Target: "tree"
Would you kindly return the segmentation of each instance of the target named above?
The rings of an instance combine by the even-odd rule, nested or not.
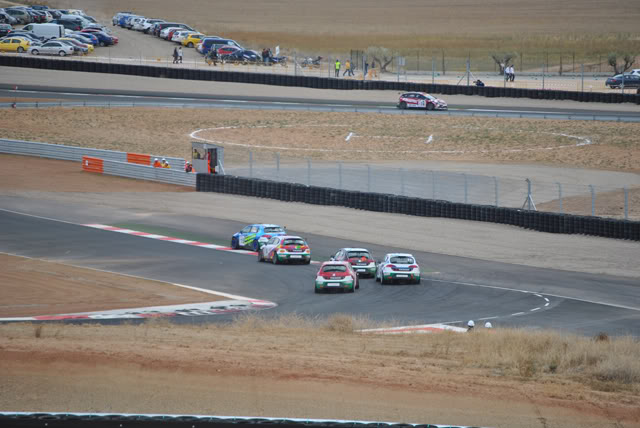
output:
[[[517,54],[506,52],[508,53],[495,53],[491,54],[492,58],[498,66],[500,75],[504,75],[504,69],[511,61],[517,57]]]
[[[615,74],[621,74],[627,71],[632,67],[636,60],[637,55],[627,52],[621,53],[617,52],[613,52],[608,54],[608,63],[613,69]],[[619,66],[618,59],[619,57],[621,57],[624,64]]]
[[[387,72],[386,67],[390,65],[394,61],[395,57],[394,53],[390,50],[388,48],[371,46],[367,48],[366,53],[367,57],[372,59],[376,61],[376,63],[380,65],[380,72]]]

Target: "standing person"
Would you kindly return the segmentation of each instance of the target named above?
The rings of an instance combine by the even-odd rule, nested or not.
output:
[[[180,64],[182,64],[183,60],[183,54],[182,47],[179,47],[178,50],[178,59]]]
[[[345,68],[343,74],[343,78],[346,73],[346,75],[350,75],[351,64],[349,59],[348,58],[345,62]]]
[[[511,65],[510,68],[510,81],[513,82],[514,82],[515,76],[515,70],[513,65]]]
[[[261,55],[262,56],[263,64],[267,65],[267,57],[268,59],[267,49],[265,48],[263,48]]]
[[[173,64],[176,64],[178,60],[178,53],[177,48],[174,48],[173,55]]]
[[[368,60],[365,60],[364,69],[364,76],[366,77],[368,71],[369,65]]]
[[[335,77],[339,77],[340,69],[341,64],[339,59],[336,59],[335,68]]]
[[[158,168],[162,167],[162,165],[158,158],[155,158],[153,165],[154,168]]]

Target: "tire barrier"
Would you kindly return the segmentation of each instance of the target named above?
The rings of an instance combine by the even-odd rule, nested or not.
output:
[[[525,210],[521,209],[449,202],[449,201],[425,199],[398,195],[354,191],[259,179],[226,175],[199,174],[196,178],[196,191],[233,194],[285,201],[330,206],[338,206],[369,211],[401,214],[426,217],[440,217],[511,225],[531,230],[550,233],[577,234],[628,240],[640,241],[640,221],[634,221],[618,219]]]
[[[412,82],[370,81],[316,77],[292,76],[281,74],[240,72],[198,69],[187,69],[133,64],[99,63],[75,60],[43,58],[24,55],[0,55],[0,66],[4,66],[104,73],[205,81],[215,81],[301,87],[325,89],[356,90],[420,91],[437,94],[540,99],[553,100],[571,100],[581,102],[620,103],[634,103],[640,105],[640,94],[604,93],[494,87],[480,87],[460,85],[429,84]]]
[[[167,426],[173,428],[190,428],[199,427],[222,428],[253,428],[262,427],[285,428],[449,428],[477,428],[479,427],[463,426],[422,424],[406,424],[383,422],[337,420],[254,418],[241,417],[194,415],[131,414],[51,413],[34,413],[17,412],[13,413],[0,413],[0,425],[13,428],[106,428],[117,427],[140,428],[154,428]]]

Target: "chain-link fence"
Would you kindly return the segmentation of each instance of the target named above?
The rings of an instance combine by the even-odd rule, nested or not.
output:
[[[471,204],[534,209],[542,211],[634,219],[640,218],[640,185],[636,183],[625,187],[605,185],[590,185],[570,184],[548,181],[511,178],[412,168],[397,168],[379,165],[347,163],[315,162],[308,160],[302,163],[281,162],[277,153],[272,161],[256,161],[250,151],[248,164],[224,167],[226,174],[340,189],[400,195]]]

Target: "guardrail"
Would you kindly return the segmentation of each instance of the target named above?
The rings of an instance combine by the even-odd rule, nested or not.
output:
[[[479,428],[468,426],[439,425],[427,424],[413,424],[385,422],[345,420],[301,419],[296,418],[286,419],[237,417],[231,416],[183,415],[153,414],[116,414],[94,413],[49,413],[5,412],[0,414],[0,425],[10,427],[38,428],[42,427],[55,428],[129,427],[133,428],[169,426],[175,428],[209,427],[214,428],[332,428]]]
[[[90,62],[90,61],[44,58],[22,55],[0,55],[0,66],[7,66],[70,71],[90,72],[205,81],[215,81],[314,88],[321,89],[417,91],[449,95],[473,95],[489,97],[502,97],[559,100],[571,100],[581,102],[620,103],[631,103],[640,104],[640,94],[632,94],[570,91],[484,86],[486,87],[373,80],[356,80],[310,76],[244,72],[165,67],[131,64]]]
[[[195,187],[196,183],[196,173],[186,173],[183,169],[159,168],[133,163],[108,160],[85,156],[82,160],[82,168],[84,171],[137,179],[156,181],[165,183]]]
[[[123,152],[90,148],[35,142],[18,140],[0,139],[0,153],[34,156],[55,159],[76,161],[80,162],[84,156],[89,156],[106,160],[140,163],[148,160],[148,166],[152,164],[154,158],[165,158],[172,168],[183,170],[185,163],[183,158],[166,157]]]
[[[197,174],[196,191],[225,193],[320,205],[339,206],[370,211],[403,214],[415,216],[449,218],[506,224],[533,230],[551,233],[576,234],[640,241],[640,221],[636,221],[535,211],[512,208],[459,203],[398,195],[355,191],[313,186],[286,182],[280,182],[227,175]]]

